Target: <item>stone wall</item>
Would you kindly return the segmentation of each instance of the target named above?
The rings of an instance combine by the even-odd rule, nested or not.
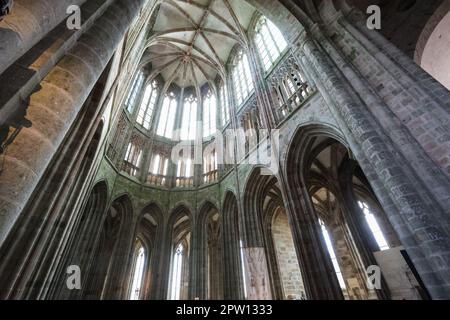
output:
[[[273,238],[275,245],[277,256],[278,265],[282,283],[284,298],[289,300],[300,299],[305,297],[303,282],[294,245],[290,228],[286,214],[281,211],[274,220],[272,227]]]

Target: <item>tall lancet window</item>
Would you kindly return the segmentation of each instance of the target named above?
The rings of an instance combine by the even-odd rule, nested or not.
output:
[[[175,94],[171,92],[171,93],[166,94],[162,106],[158,126],[157,131],[157,135],[165,137],[171,139],[173,138],[173,132],[178,103]]]
[[[137,242],[137,247],[135,259],[135,263],[133,275],[133,279],[129,299],[132,300],[137,300],[141,299],[142,288],[143,286],[144,270],[146,255],[145,249],[140,241]]]
[[[367,222],[372,233],[380,249],[380,251],[388,250],[389,246],[377,221],[375,217],[366,203],[359,201],[358,202],[358,203],[364,214]]]
[[[238,105],[241,105],[250,95],[254,89],[254,85],[251,72],[249,61],[247,55],[241,50],[236,56],[234,62],[234,66],[232,74],[236,100]]]
[[[270,69],[287,47],[287,43],[279,29],[269,20],[264,17],[261,17],[257,24],[256,28],[255,41],[261,58],[266,71]]]
[[[129,174],[133,176],[135,176],[139,173],[142,154],[142,147],[135,141],[133,141],[128,144],[124,159],[124,165],[123,170]]]
[[[137,118],[137,123],[141,125],[146,129],[149,130],[150,128],[153,115],[157,100],[158,94],[158,85],[156,81],[153,81],[153,83],[147,85],[140,107]]]
[[[328,251],[331,258],[334,269],[340,285],[341,289],[346,290],[346,286],[340,267],[338,263],[337,257],[335,253],[329,233],[323,221],[319,220],[321,226],[322,232],[327,248]]]
[[[220,95],[221,109],[222,125],[224,126],[229,123],[230,119],[230,110],[228,96],[228,92],[225,84],[222,84],[220,88]]]
[[[184,248],[183,244],[181,242],[176,248],[173,256],[173,260],[171,276],[170,300],[179,300],[181,295],[182,275],[183,256]]]
[[[197,109],[198,103],[197,99],[194,95],[190,95],[185,99],[184,103],[182,121],[180,135],[180,140],[195,140],[196,136],[197,116]]]
[[[134,79],[126,100],[125,105],[126,108],[129,113],[133,113],[134,110],[137,102],[137,99],[144,83],[144,76],[142,72],[143,71],[138,71]]]
[[[205,97],[204,96],[203,105],[203,135],[204,137],[208,137],[216,133],[216,116],[217,108],[215,95],[209,90]]]

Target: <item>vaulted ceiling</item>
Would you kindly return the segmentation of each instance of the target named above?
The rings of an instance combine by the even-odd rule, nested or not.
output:
[[[239,43],[244,45],[246,41],[245,33],[255,12],[254,8],[242,0],[166,0],[161,3],[143,60],[145,64],[151,63],[152,75],[161,74],[165,81],[175,83],[181,87],[193,86],[200,86],[209,81],[213,81],[218,75],[223,75],[228,58],[234,46]]]

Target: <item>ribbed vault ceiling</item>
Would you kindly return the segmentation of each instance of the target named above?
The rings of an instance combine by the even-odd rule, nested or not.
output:
[[[152,63],[152,75],[161,74],[166,82],[172,82],[182,87],[203,85],[207,81],[215,79],[218,74],[223,76],[225,65],[234,46],[239,43],[245,46],[246,38],[245,33],[255,12],[254,8],[242,0],[166,0],[161,3],[152,34],[149,40],[147,49],[142,60],[144,64]]]

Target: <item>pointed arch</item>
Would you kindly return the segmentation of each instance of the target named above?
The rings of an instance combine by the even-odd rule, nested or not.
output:
[[[151,202],[142,209],[137,221],[134,245],[134,259],[130,274],[129,285],[129,298],[134,294],[134,299],[147,299],[152,298],[152,290],[159,276],[158,266],[160,261],[161,249],[160,245],[164,231],[164,214],[160,205],[155,202]],[[145,255],[143,263],[142,270],[137,265],[140,252],[138,251],[141,246],[145,249]],[[136,283],[135,272],[142,272],[139,283]],[[140,294],[133,293],[132,290],[137,290]]]

